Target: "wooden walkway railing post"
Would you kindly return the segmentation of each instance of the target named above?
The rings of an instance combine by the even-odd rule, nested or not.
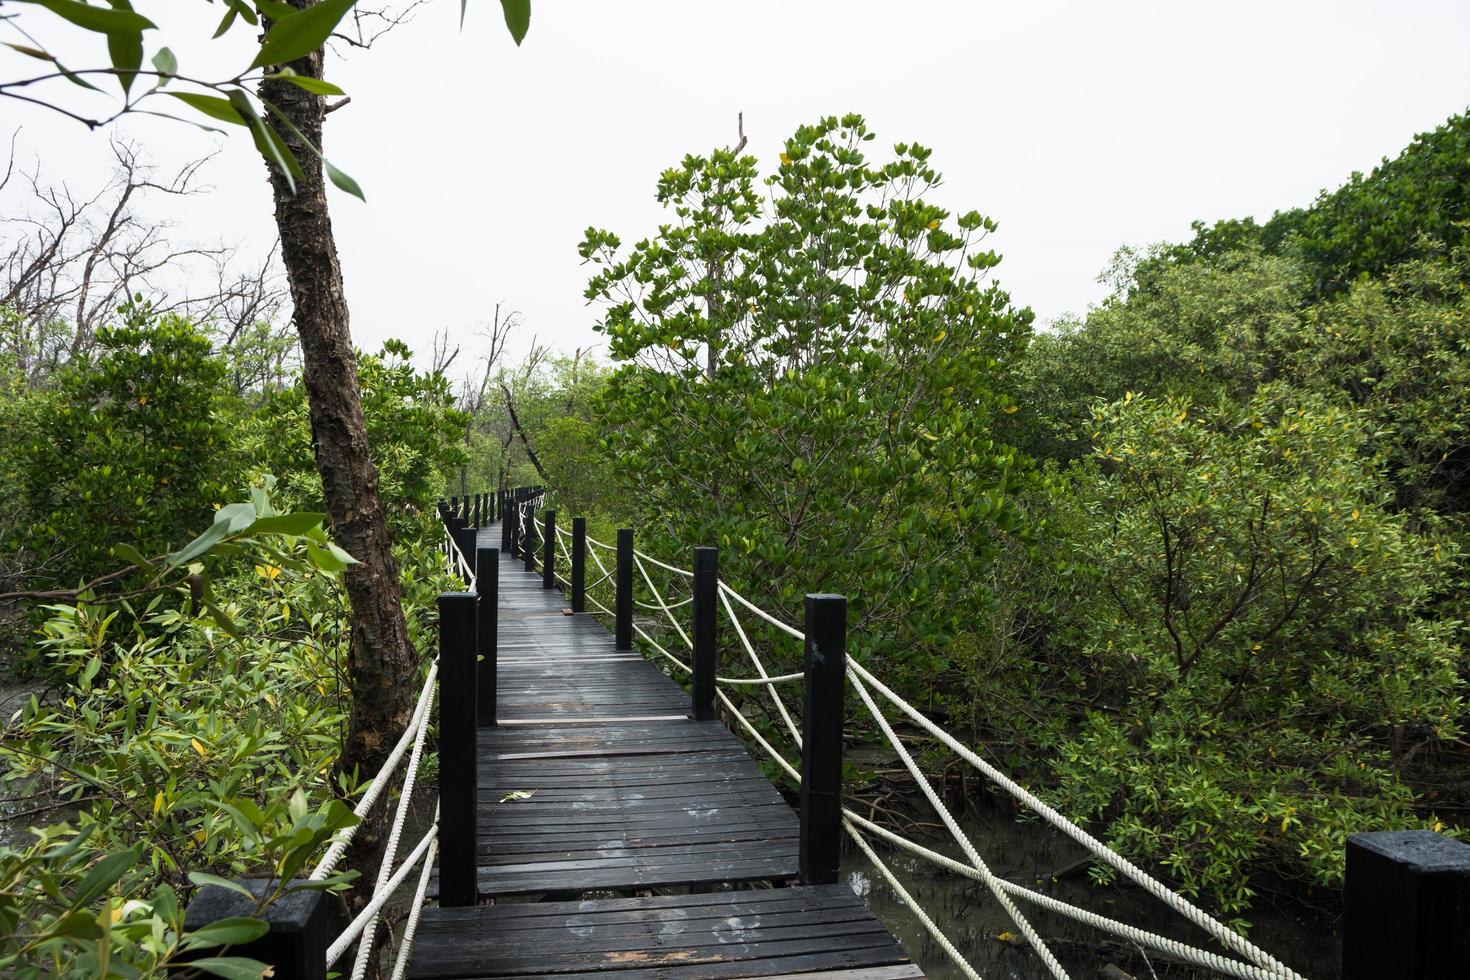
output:
[[[326,958],[333,935],[340,927],[333,912],[333,900],[325,893],[316,889],[295,891],[272,903],[262,912],[256,912],[256,901],[274,891],[281,884],[272,878],[236,879],[236,884],[248,890],[253,898],[223,885],[205,884],[195,892],[185,911],[184,929],[194,931],[221,920],[239,917],[260,918],[268,925],[269,931],[255,940],[230,946],[228,955],[251,958],[271,965],[275,980],[327,980]],[[218,955],[218,948],[205,948],[185,954],[185,962]]]
[[[499,513],[501,525],[501,550],[507,554],[511,554],[511,509],[508,503],[508,497],[506,491],[500,491],[500,508]]]
[[[523,541],[522,554],[525,561],[525,571],[533,573],[536,569],[535,565],[536,559],[536,547],[533,541],[532,534],[536,521],[536,507],[534,503],[527,503],[523,531]]]
[[[509,536],[507,550],[512,559],[518,558],[520,554],[521,513],[518,500],[512,498],[507,519],[507,524]]]
[[[476,627],[478,658],[476,666],[477,712],[477,726],[482,727],[493,727],[497,725],[498,634],[499,549],[478,546],[475,553],[477,608],[477,622]]]
[[[543,531],[544,545],[542,563],[542,584],[544,589],[556,589],[555,567],[556,563],[556,511],[550,508],[544,512],[543,523]]]
[[[1348,837],[1343,919],[1343,980],[1428,980],[1470,976],[1470,845],[1427,830],[1359,833]]]
[[[472,906],[477,903],[476,842],[477,713],[476,708],[476,595],[472,592],[442,593],[438,598],[440,659],[439,794],[440,906]]]
[[[571,609],[573,613],[585,613],[586,527],[586,517],[574,517],[572,523],[571,568]]]
[[[841,595],[809,594],[805,597],[805,640],[800,807],[799,868],[802,884],[833,884],[839,880],[841,845],[842,768],[846,653],[846,599]]]
[[[460,521],[460,525],[454,532],[454,539],[464,560],[464,566],[461,570],[461,576],[467,585],[470,581],[474,571],[472,564],[476,552],[477,528],[465,525],[464,521]]]
[[[694,553],[692,597],[692,640],[693,648],[692,669],[693,673],[691,717],[697,721],[706,721],[715,719],[715,697],[717,666],[717,646],[716,642],[718,589],[717,547],[695,547]]]
[[[615,599],[614,610],[615,628],[614,633],[616,650],[633,650],[632,630],[633,598],[632,594],[634,545],[632,529],[622,528],[616,531]]]

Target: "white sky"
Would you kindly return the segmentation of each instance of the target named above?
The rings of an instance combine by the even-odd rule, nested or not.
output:
[[[976,209],[998,220],[999,281],[1044,321],[1086,308],[1105,293],[1094,279],[1117,246],[1185,238],[1190,220],[1255,215],[1302,204],[1470,105],[1470,3],[1450,2],[1013,3],[840,0],[535,0],[530,35],[518,50],[509,39],[494,0],[474,0],[462,33],[454,0],[436,0],[371,51],[331,60],[327,75],[351,93],[353,104],[328,118],[327,154],[364,185],[368,204],[335,193],[333,211],[357,343],[370,349],[391,335],[426,353],[435,329],[447,327],[468,346],[498,300],[525,314],[524,348],[532,332],[566,349],[596,343],[576,246],[588,224],[609,228],[629,242],[653,231],[662,214],[652,198],[656,175],[683,155],[734,142],[736,112],[744,111],[749,147],[769,170],[786,134],[821,115],[860,111],[878,134],[874,154],[900,140],[928,144],[947,180],[934,199],[957,210]],[[174,214],[180,241],[237,243],[262,252],[274,239],[265,173],[246,137],[230,138],[207,174],[217,190]],[[0,98],[0,126],[22,128],[19,146],[51,176],[86,188],[103,178],[109,160],[104,137],[47,112]],[[183,72],[222,77],[249,60],[239,45],[179,42],[180,36],[209,37],[219,6],[156,0],[137,6],[172,16],[148,43],[174,46]],[[140,118],[116,127],[143,140],[159,164],[179,164],[222,140],[177,124]],[[73,68],[100,61],[100,48],[38,13],[23,15]],[[30,73],[38,63],[0,54],[0,79]]]

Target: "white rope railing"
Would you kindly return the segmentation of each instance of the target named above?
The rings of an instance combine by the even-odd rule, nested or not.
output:
[[[429,728],[428,722],[436,690],[430,687],[425,703],[419,728],[405,773],[398,805],[381,860],[378,877],[374,887],[374,893],[383,888],[389,878],[402,834],[413,800],[413,793],[422,758],[424,742]],[[369,967],[373,950],[372,940],[377,920],[375,915],[364,927],[367,939],[359,944],[357,956],[351,975],[351,980],[363,980]]]
[[[1277,980],[1282,974],[1227,958],[1095,913],[1004,879],[999,879],[1000,886],[1009,893],[1056,913],[1148,948],[1185,960],[1195,965],[1244,980]],[[844,807],[844,820],[912,854],[954,873],[979,881],[982,877],[975,869],[902,836]]]
[[[729,601],[727,594],[736,595],[732,590],[716,588],[729,621],[733,626],[742,646],[761,678],[769,678],[767,671],[745,632],[739,619]],[[802,741],[800,731],[788,711],[783,701],[773,688],[767,688],[768,692],[787,727],[796,746],[800,748]]]
[[[377,890],[368,905],[363,908],[344,931],[327,949],[326,965],[330,969],[342,955],[361,935],[369,921],[375,921],[378,914],[412,870],[423,859],[438,835],[438,809],[436,805],[434,822],[414,849],[381,889]]]
[[[693,602],[693,597],[691,596],[678,602],[670,603],[663,605],[652,603],[647,603],[640,600],[634,599],[634,604],[639,607],[651,610],[661,609],[666,612],[689,605]]]
[[[475,591],[476,586],[475,567],[462,550],[447,526],[445,530],[446,552],[448,560],[450,573],[459,575],[465,580],[467,590]]]
[[[658,567],[676,574],[692,579],[694,575],[693,571],[680,568],[665,563],[642,552],[635,549],[633,553],[636,558],[644,560]]]
[[[849,678],[864,704],[969,861],[968,865],[919,845],[849,811],[844,812],[845,829],[898,894],[902,896],[940,946],[970,978],[976,976],[972,968],[907,894],[859,833],[858,827],[940,866],[985,884],[1057,980],[1069,976],[1012,900],[1018,899],[1207,969],[1244,980],[1300,980],[1304,978],[1110,848],[995,768],[896,694],[853,658],[848,656]],[[869,691],[870,686],[931,735],[1035,813],[1212,936],[1219,943],[1251,961],[1242,962],[1122,923],[1006,880],[992,873],[916,764]],[[775,689],[778,684],[800,680],[802,672],[770,677],[731,604],[731,600],[779,631],[804,642],[805,634],[757,606],[721,580],[717,591],[740,643],[760,676],[751,678],[716,678],[720,684],[761,686],[770,696],[799,747],[800,731]],[[663,612],[689,646],[693,643],[670,612],[692,599],[673,605],[664,600],[641,561],[692,578],[692,573],[635,551],[635,561],[656,602],[636,604]],[[779,753],[721,689],[715,692],[727,711],[787,775],[800,783],[799,771]],[[664,656],[686,670],[690,669],[635,624],[636,631]],[[599,541],[595,546],[615,550]],[[608,569],[597,559],[606,577]]]
[[[721,580],[718,584],[719,591],[723,594],[730,596],[758,617],[798,640],[805,641],[805,634],[799,630],[785,623],[766,612],[747,599],[742,596]]]
[[[668,621],[689,648],[693,650],[693,641],[674,616],[663,598],[661,593],[654,584],[636,550],[634,556],[634,563]]]
[[[393,970],[390,980],[402,980],[409,964],[417,929],[431,879],[438,843],[436,838],[430,845],[423,864],[423,868],[415,892]]]
[[[892,691],[850,656],[847,662],[854,678],[865,681],[919,725],[1027,807],[1086,848],[1096,857],[1113,867],[1222,943],[1261,967],[1275,971],[1273,975],[1295,980],[1303,980],[1300,976],[1237,933],[1202,910],[1074,823],[991,765]]]
[[[874,702],[865,685],[854,675],[850,675],[857,692],[917,784],[993,895],[1052,974],[1058,980],[1068,980],[1068,975],[1030,923],[1015,905],[1011,898],[997,884],[998,879],[990,870],[950,812]]]
[[[795,682],[803,680],[805,675],[802,671],[773,677],[734,678],[721,676],[716,677],[717,683],[738,686],[765,686]]]
[[[977,972],[921,906],[910,894],[889,868],[875,853],[864,838],[854,830],[851,824],[844,823],[845,830],[904,904],[916,917],[954,964],[972,980],[982,980]]]
[[[410,746],[416,743],[422,730],[427,728],[428,708],[437,678],[438,666],[437,661],[431,665],[409,724],[353,811],[359,821],[338,832],[321,859],[308,876],[309,880],[320,881],[330,876],[340,858],[352,841],[363,818],[370,812],[389,784],[389,779]]]

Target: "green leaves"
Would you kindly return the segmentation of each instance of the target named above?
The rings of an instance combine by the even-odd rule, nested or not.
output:
[[[207,948],[217,946],[244,944],[259,938],[269,932],[269,925],[261,920],[248,917],[227,917],[210,923],[189,933],[184,948],[191,949]]]
[[[107,35],[109,53],[124,95],[128,93],[136,76],[136,70],[141,66],[143,54],[142,27],[134,30],[111,29]],[[130,0],[109,0],[117,11],[131,13],[132,9]]]
[[[257,897],[246,887],[237,881],[208,873],[196,871],[190,871],[186,875],[193,884],[200,886],[211,885],[224,888],[253,900]]]
[[[515,42],[519,47],[528,32],[531,14],[531,5],[530,0],[501,0],[505,22],[508,29]],[[467,4],[468,0],[462,0],[462,20],[463,18],[463,5]]]
[[[272,969],[269,965],[252,959],[240,957],[206,957],[189,961],[189,966],[228,980],[259,980],[270,975]]]
[[[177,74],[178,68],[177,58],[169,48],[163,47],[156,52],[151,61],[157,71],[166,76]],[[160,80],[159,85],[164,84],[164,80]]]
[[[40,6],[76,25],[90,31],[111,35],[122,35],[139,34],[143,31],[157,28],[154,23],[131,9],[131,4],[124,2],[114,2],[111,9],[75,0],[19,0]]]
[[[579,251],[594,269],[585,295],[602,306],[601,330],[621,368],[595,404],[615,482],[645,509],[644,523],[668,529],[665,551],[719,542],[735,553],[727,569],[732,582],[763,606],[795,616],[802,591],[834,591],[853,596],[866,625],[858,647],[879,651],[900,670],[944,645],[955,629],[958,584],[982,577],[1002,540],[1026,530],[1014,496],[1029,484],[1030,471],[993,432],[994,417],[1004,412],[1006,372],[1025,344],[1031,317],[966,265],[976,237],[942,230],[948,212],[922,199],[939,178],[925,148],[903,144],[898,160],[870,161],[871,134],[860,116],[851,115],[802,126],[785,142],[775,175],[763,181],[756,160],[725,149],[687,157],[658,176],[655,198],[674,215],[648,239],[589,229]]]
[[[326,519],[326,515],[322,513],[298,512],[289,514],[260,518],[249,527],[254,534],[304,535],[322,526]]]
[[[284,80],[309,93],[326,96],[342,96],[346,93],[336,85],[321,79],[300,75],[292,71],[282,71],[265,77]]]
[[[246,119],[238,110],[231,100],[217,96],[188,92],[171,92],[166,93],[200,112],[212,118],[234,125],[247,125]]]
[[[258,68],[273,65],[283,65],[303,57],[321,47],[342,19],[355,4],[357,0],[321,0],[317,3],[276,20],[267,33],[259,52],[249,68]]]
[[[125,874],[137,864],[141,851],[141,847],[136,847],[106,855],[93,867],[81,881],[72,896],[71,905],[72,909],[79,909],[88,905],[117,883]]]

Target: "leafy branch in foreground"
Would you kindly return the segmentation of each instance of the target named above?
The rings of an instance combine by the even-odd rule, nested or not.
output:
[[[357,875],[349,872],[308,884],[296,881],[337,831],[356,822],[349,800],[363,788],[355,775],[332,776],[347,718],[347,689],[341,663],[346,631],[339,574],[353,559],[323,535],[320,514],[276,511],[265,480],[248,501],[222,507],[209,527],[183,547],[155,561],[131,553],[132,569],[152,569],[158,586],[144,608],[119,595],[101,606],[85,600],[47,605],[40,646],[57,674],[69,680],[65,697],[35,697],[9,721],[0,738],[0,781],[33,806],[24,816],[75,815],[69,822],[34,828],[30,844],[0,846],[0,972],[7,976],[154,976],[186,969],[227,977],[260,976],[264,965],[229,956],[227,946],[251,940],[264,927],[252,917],[233,918],[190,933],[183,930],[181,907],[191,885],[236,886],[230,880],[246,875],[267,881],[252,897],[254,914],[299,887],[342,889]],[[235,557],[199,601],[192,578],[203,575],[210,558]],[[170,588],[188,601],[169,603]]]
[[[21,39],[2,43],[13,51],[50,66],[50,70],[0,82],[0,96],[48,108],[95,130],[133,112],[183,121],[216,133],[215,122],[246,128],[259,152],[283,172],[293,188],[301,175],[300,162],[266,114],[282,122],[311,153],[321,159],[333,184],[361,199],[364,194],[356,181],[325,159],[318,144],[305,138],[289,121],[288,116],[254,92],[254,87],[268,79],[288,83],[318,97],[346,97],[346,93],[331,81],[297,74],[288,64],[314,52],[336,35],[343,21],[359,5],[357,0],[225,0],[226,11],[212,38],[218,39],[238,28],[263,29],[254,57],[247,66],[224,77],[206,77],[182,73],[177,55],[169,46],[158,46],[144,68],[145,34],[158,29],[154,21],[135,10],[131,0],[117,0],[107,7],[78,0],[8,0],[44,10],[72,26],[107,39],[109,65],[71,68],[38,39],[19,13],[0,13],[0,21]],[[43,94],[47,83],[63,81],[101,97],[105,93],[94,82],[111,78],[121,91],[121,102],[100,113],[70,107],[67,99]],[[530,26],[530,0],[501,0],[507,27],[518,45]],[[160,97],[176,100],[206,119],[182,118],[162,109]],[[469,0],[462,0],[462,18]]]

